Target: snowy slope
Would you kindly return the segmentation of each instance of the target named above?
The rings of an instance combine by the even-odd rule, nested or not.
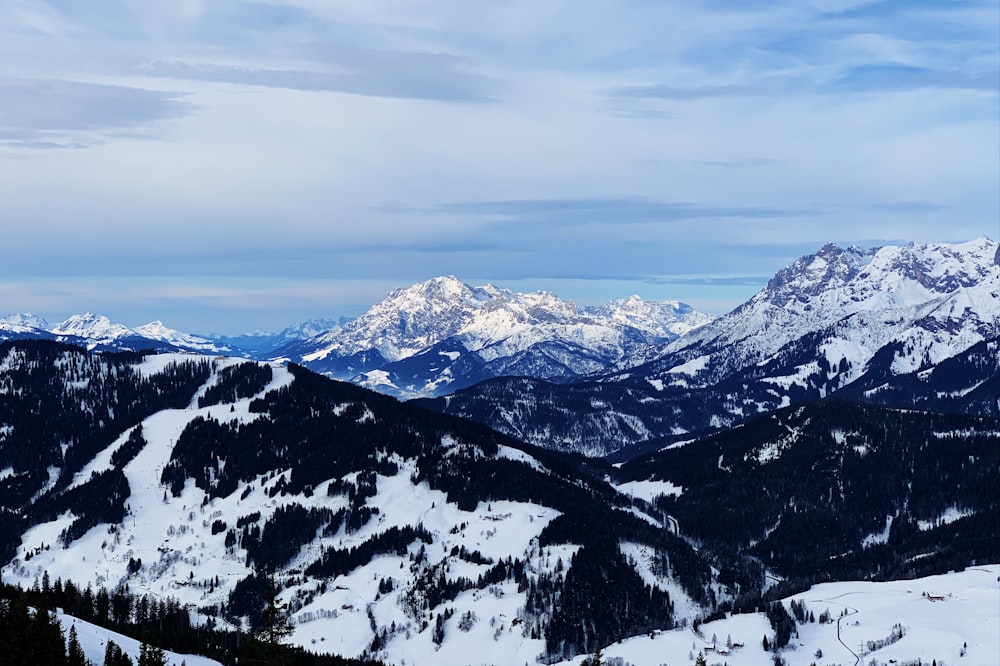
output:
[[[965,666],[992,666],[1000,662],[1000,588],[997,583],[1000,566],[992,565],[913,580],[886,582],[843,582],[818,584],[805,592],[782,600],[787,608],[792,600],[803,603],[816,616],[828,610],[835,621],[827,624],[811,623],[797,625],[798,635],[779,656],[790,666],[807,666],[813,663],[854,665],[865,647],[861,663],[879,665],[913,663],[961,664]],[[732,666],[772,666],[775,654],[762,650],[762,636],[773,636],[773,631],[763,613],[731,616],[701,625],[699,635],[687,628],[628,639],[604,648],[605,659],[618,657],[634,665],[692,663],[700,651],[710,664],[726,662]],[[866,642],[887,638],[897,622],[905,629],[901,640],[869,653]],[[718,652],[728,642],[744,644],[724,655]],[[929,601],[922,593],[944,596],[942,601]],[[844,612],[848,614],[840,620],[840,642],[836,619]],[[583,657],[561,663],[579,665]]]
[[[121,648],[123,653],[129,656],[133,663],[138,663],[140,648],[140,642],[136,640],[74,617],[65,614],[59,610],[57,617],[65,635],[68,636],[71,628],[75,627],[80,645],[86,657],[97,666],[103,663],[108,640],[112,641]],[[220,662],[197,655],[181,654],[165,651],[167,666],[221,666]]]
[[[468,664],[479,645],[483,663],[531,663],[547,649],[546,629],[561,607],[559,596],[531,601],[535,586],[560,586],[578,551],[593,553],[592,536],[624,524],[638,544],[676,557],[706,581],[710,568],[686,543],[660,529],[662,518],[643,514],[604,480],[582,474],[577,462],[506,439],[480,426],[429,413],[357,387],[334,382],[297,368],[258,365],[241,359],[164,354],[145,358],[134,367],[136,376],[148,383],[169,373],[206,372],[190,390],[184,406],[158,409],[129,426],[105,433],[103,445],[76,462],[56,448],[44,482],[17,515],[28,520],[1,575],[8,582],[29,586],[41,574],[86,585],[173,598],[203,614],[217,614],[221,603],[231,610],[222,618],[244,625],[257,571],[273,565],[295,626],[294,641],[307,649],[356,656],[368,654],[396,663]],[[4,361],[14,379],[25,364],[66,374],[65,392],[103,390],[102,383],[125,372],[103,366],[113,360],[54,348],[54,361],[12,351]],[[686,601],[675,609],[660,608],[656,627],[692,619],[705,602]],[[559,518],[578,524],[593,519],[605,526],[575,540],[549,530]],[[703,600],[706,590],[676,573],[659,581],[660,588]],[[13,465],[0,477],[0,490],[19,480],[43,483],[34,469]],[[102,520],[107,486],[125,509],[122,519]],[[619,575],[636,583],[642,574],[617,561]],[[10,432],[26,449],[32,446],[18,421]],[[113,395],[132,392],[120,384]]]

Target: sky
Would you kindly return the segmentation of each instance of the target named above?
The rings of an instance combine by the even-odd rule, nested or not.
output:
[[[979,236],[1000,237],[1000,10],[995,0],[684,0],[86,0],[0,0],[0,312],[36,312],[52,320],[91,310],[133,327],[157,318],[176,329],[203,333],[277,329],[301,319],[358,314],[393,289],[450,273],[473,285],[489,282],[520,291],[544,289],[586,305],[636,293],[648,299],[679,299],[707,312],[724,313],[753,294],[781,267],[831,241],[868,247],[909,242],[963,242]]]

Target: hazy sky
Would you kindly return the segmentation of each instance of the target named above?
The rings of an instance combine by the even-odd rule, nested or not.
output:
[[[442,274],[524,290],[543,288],[584,303],[637,293],[648,298],[675,298],[720,314],[752,294],[777,268],[831,240],[847,245],[1000,237],[1000,13],[996,1],[506,0],[0,0],[0,248],[0,312],[33,311],[55,319],[88,309],[133,326],[158,317],[174,328],[204,332],[275,328],[311,316],[356,314],[392,289]]]

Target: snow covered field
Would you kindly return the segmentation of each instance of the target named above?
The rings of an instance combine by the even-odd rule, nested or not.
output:
[[[59,612],[58,617],[65,636],[69,634],[70,628],[75,626],[80,644],[85,654],[90,661],[97,665],[103,664],[107,643],[110,639],[116,644],[132,659],[133,663],[138,663],[138,657],[140,649],[140,643],[136,640]],[[168,666],[222,666],[218,661],[195,655],[184,655],[171,652],[165,652]]]
[[[798,625],[799,637],[793,636],[790,646],[779,654],[791,666],[872,664],[899,665],[920,660],[927,665],[936,660],[938,666],[996,666],[1000,661],[1000,565],[991,565],[922,579],[885,582],[844,582],[821,584],[783,601],[802,601],[817,617],[828,609],[834,621],[828,624],[812,623]],[[700,637],[688,628],[628,639],[604,649],[605,657],[620,657],[636,666],[692,664],[699,651],[703,651],[709,664],[728,664],[732,666],[771,666],[775,654],[762,650],[762,638],[774,634],[764,614],[734,616],[702,625]],[[899,641],[870,653],[863,644],[888,638],[897,622],[906,632]],[[717,651],[729,642],[745,644],[723,656]],[[837,639],[837,619],[845,609],[848,614],[840,620],[842,644]],[[706,650],[715,635],[716,650]],[[561,665],[580,664],[582,656]],[[923,594],[942,598],[936,601]]]

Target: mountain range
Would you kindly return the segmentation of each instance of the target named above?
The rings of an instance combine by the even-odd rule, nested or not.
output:
[[[315,319],[290,326],[277,333],[256,333],[237,336],[187,334],[168,328],[158,321],[131,329],[94,314],[75,315],[54,326],[31,314],[16,314],[0,319],[0,339],[38,337],[78,344],[97,350],[153,350],[235,355],[258,360],[288,359],[334,378],[343,379],[399,397],[432,397],[496,376],[523,375],[565,382],[609,368],[648,347],[668,342],[712,320],[711,316],[674,301],[652,302],[634,296],[598,306],[581,307],[545,292],[521,294],[491,286],[471,287],[452,277],[441,277],[395,291],[357,319]]]
[[[751,417],[786,406],[842,394],[877,403],[901,394],[903,387],[921,383],[932,392],[927,380],[949,376],[946,394],[972,395],[983,382],[996,381],[996,366],[985,361],[965,376],[933,371],[938,364],[957,365],[956,356],[1000,335],[1000,245],[983,237],[965,244],[889,246],[866,251],[829,245],[781,270],[759,293],[733,311],[659,348],[647,349],[617,367],[575,383],[559,385],[527,377],[501,377],[422,405],[482,421],[510,434],[538,444],[596,454],[696,436],[735,425]]]

